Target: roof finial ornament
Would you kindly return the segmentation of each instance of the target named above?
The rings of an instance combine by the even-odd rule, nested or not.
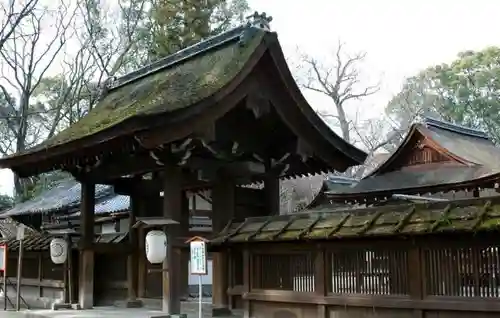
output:
[[[267,31],[270,31],[270,22],[273,20],[272,16],[268,16],[265,12],[259,14],[256,10],[252,15],[246,17],[247,21],[248,19],[247,25],[250,26],[263,29]]]
[[[239,42],[240,46],[245,46],[253,37],[259,30],[256,29],[261,29],[265,31],[270,31],[270,23],[272,20],[272,16],[267,16],[264,12],[260,14],[256,11],[251,15],[246,17],[247,21],[246,26],[241,33]]]

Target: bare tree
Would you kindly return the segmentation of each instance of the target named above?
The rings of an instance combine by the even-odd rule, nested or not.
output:
[[[322,63],[313,57],[306,55],[302,55],[302,61],[307,67],[307,80],[301,85],[306,89],[323,94],[330,98],[335,108],[335,113],[320,114],[326,117],[330,117],[335,119],[338,123],[341,129],[343,138],[347,141],[351,142],[352,121],[348,117],[346,113],[346,108],[349,101],[362,99],[379,92],[379,83],[374,85],[362,86],[360,79],[360,75],[359,65],[365,59],[366,53],[347,54],[344,50],[344,44],[339,42],[336,50],[333,55],[332,62],[327,64]]]
[[[374,162],[377,153],[383,151],[388,152],[392,152],[397,144],[403,139],[408,127],[403,128],[395,123],[389,118],[385,116],[381,116],[380,118],[375,118],[363,121],[357,121],[355,125],[352,126],[352,129],[355,134],[357,139],[362,143],[368,154],[367,158],[364,164],[349,171],[350,176],[356,178],[360,178],[364,176],[367,171],[372,169],[380,162]]]
[[[44,133],[43,129],[44,125],[34,125],[33,122],[40,122],[41,116],[49,111],[57,111],[37,107],[40,103],[33,103],[32,96],[39,87],[46,72],[54,62],[65,45],[68,38],[72,35],[69,31],[76,12],[76,8],[71,9],[69,4],[61,0],[55,8],[34,8],[27,14],[25,18],[14,27],[13,23],[17,23],[17,19],[8,23],[13,30],[10,38],[6,40],[0,53],[2,60],[2,72],[0,88],[5,98],[1,116],[9,134],[0,140],[0,150],[4,155],[14,152],[23,151],[38,142]],[[23,184],[19,177],[15,177],[14,183],[17,194],[23,194]],[[57,125],[54,121],[49,125]]]
[[[60,0],[55,4],[51,3],[51,7],[34,6],[20,22],[10,21],[8,27],[13,29],[0,54],[3,69],[0,78],[0,145],[0,154],[5,155],[25,150],[50,137],[81,118],[94,106],[98,98],[99,87],[105,79],[127,71],[127,64],[133,45],[134,34],[141,19],[143,10],[147,0],[120,0],[117,11],[102,7],[99,1],[89,0]],[[25,195],[26,189],[42,179],[38,177],[22,180],[15,176],[14,183],[17,195]]]
[[[52,81],[50,89],[41,90],[43,94],[52,93],[52,97],[48,99],[52,102],[47,108],[56,110],[52,113],[54,126],[46,127],[48,139],[62,129],[77,121],[91,110],[98,100],[100,87],[106,79],[128,71],[128,61],[125,57],[131,58],[133,54],[132,49],[133,37],[142,18],[140,12],[144,12],[144,6],[147,0],[134,0],[132,5],[124,5],[125,1],[118,1],[118,10],[113,11],[103,7],[97,2],[93,0],[83,0],[77,3],[77,7],[80,23],[74,26],[75,33],[74,42],[79,48],[76,52],[66,49],[63,53],[61,71],[58,76],[45,80]]]
[[[93,66],[88,75],[92,80],[88,82],[87,91],[93,91],[107,79],[125,73],[138,66],[134,61],[137,52],[134,40],[140,24],[145,18],[147,0],[118,0],[117,10],[113,10],[105,8],[98,2],[94,0],[83,0],[79,5],[79,10],[83,19],[84,32],[79,35],[81,46],[87,48],[86,52],[90,57]],[[91,109],[96,100],[94,98],[89,105],[89,109]],[[122,23],[115,23],[120,20]]]
[[[0,51],[1,51],[6,41],[11,38],[13,34],[16,29],[27,16],[31,14],[38,2],[38,0],[19,1],[7,0],[0,0],[0,9],[1,13],[0,18]]]

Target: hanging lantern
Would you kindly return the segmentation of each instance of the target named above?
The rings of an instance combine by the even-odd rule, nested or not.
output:
[[[62,264],[66,261],[68,252],[68,244],[66,240],[61,238],[54,238],[50,243],[50,253],[51,259],[54,264]]]
[[[146,236],[146,242],[145,246],[146,252],[146,256],[149,262],[153,264],[158,264],[163,262],[166,257],[166,253],[167,239],[166,235],[163,231],[155,230],[151,230]]]

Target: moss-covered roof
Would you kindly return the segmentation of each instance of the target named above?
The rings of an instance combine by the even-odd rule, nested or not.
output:
[[[94,109],[79,121],[34,149],[47,148],[92,135],[121,123],[130,118],[172,112],[196,103],[212,95],[230,82],[242,69],[262,40],[266,32],[259,29],[252,29],[251,36],[242,46],[241,37],[246,28],[237,28],[189,48],[152,65],[117,80],[118,85],[111,88]]]
[[[420,204],[402,205],[339,211],[332,212],[328,207],[294,215],[287,215],[270,217],[250,218],[239,224],[231,223],[210,242],[215,245],[234,243],[278,241],[319,240],[357,238],[362,237],[431,234],[453,232],[472,232],[500,230],[500,197],[476,200],[461,200],[428,204]]]

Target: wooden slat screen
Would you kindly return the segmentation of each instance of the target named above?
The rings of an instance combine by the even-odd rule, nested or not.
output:
[[[500,259],[498,246],[492,246],[488,247],[436,248],[428,248],[423,251],[424,270],[426,274],[425,289],[427,295],[440,296],[473,297],[483,297],[490,298],[495,297],[500,297],[500,280],[499,275]]]
[[[337,251],[328,253],[329,269],[329,274],[331,278],[329,289],[330,293],[339,294],[360,294],[383,295],[405,295],[409,294],[408,274],[408,258],[406,250],[379,250],[357,249],[353,250]]]
[[[298,292],[314,292],[314,256],[310,253],[298,253],[296,254],[256,254],[252,255],[252,268],[254,273],[252,288],[260,289],[279,290],[286,290]]]

